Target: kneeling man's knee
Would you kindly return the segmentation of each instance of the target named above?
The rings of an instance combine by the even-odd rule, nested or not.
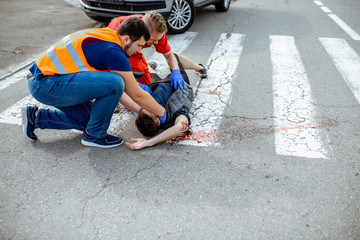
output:
[[[123,78],[121,76],[117,74],[116,73],[112,81],[113,91],[116,91],[116,93],[121,94],[124,92],[125,86]]]

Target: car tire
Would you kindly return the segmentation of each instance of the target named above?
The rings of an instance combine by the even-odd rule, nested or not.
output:
[[[216,11],[220,12],[224,12],[228,10],[229,9],[231,0],[220,0],[220,2],[215,4]]]
[[[167,19],[167,26],[170,33],[177,34],[183,33],[189,29],[193,23],[195,18],[195,7],[192,1],[193,0],[174,0],[172,8],[168,18]]]

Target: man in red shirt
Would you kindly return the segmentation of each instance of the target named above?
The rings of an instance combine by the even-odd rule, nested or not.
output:
[[[182,90],[184,85],[184,80],[181,75],[177,61],[172,51],[167,39],[166,32],[167,31],[166,22],[162,15],[156,12],[149,12],[144,15],[138,14],[131,16],[135,16],[141,18],[145,22],[148,27],[150,31],[151,36],[149,40],[145,44],[144,48],[154,46],[156,51],[164,56],[169,66],[172,71],[170,81],[171,79],[171,86],[177,89],[178,85]],[[140,52],[128,58],[133,72],[138,82],[147,85],[153,82],[152,80],[148,65],[145,59],[143,54]],[[197,64],[188,58],[180,54],[177,54],[181,62],[185,69],[192,69],[199,73],[200,77],[203,78],[207,77],[206,69],[200,64]],[[108,27],[115,30],[118,26],[130,16],[125,16],[121,16],[114,19],[109,23]]]

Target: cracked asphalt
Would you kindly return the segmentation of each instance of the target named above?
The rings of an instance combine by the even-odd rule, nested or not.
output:
[[[199,10],[190,31],[200,33],[183,54],[205,65],[221,33],[246,33],[243,52],[232,85],[232,94],[223,114],[214,113],[221,121],[220,127],[209,134],[219,144],[205,147],[177,144],[176,140],[136,152],[128,149],[125,145],[112,149],[98,149],[81,146],[81,133],[71,131],[37,130],[38,142],[28,142],[23,136],[21,126],[0,122],[0,239],[14,240],[78,239],[190,239],[347,239],[360,240],[360,150],[359,105],[318,41],[318,37],[337,37],[346,39],[360,56],[360,43],[352,40],[311,1],[281,0],[235,0],[228,13],[216,13],[212,6]],[[0,80],[27,65],[38,54],[49,47],[51,43],[73,31],[97,25],[79,9],[65,1],[37,0],[30,1],[2,0],[0,11]],[[269,36],[275,34],[294,36],[306,70],[312,84],[313,103],[319,110],[319,116],[312,122],[289,127],[275,125],[274,121]],[[275,150],[274,138],[277,132],[287,132],[293,129],[318,129],[326,132],[334,154],[325,159],[278,155]],[[356,30],[360,32],[359,4],[357,0],[323,0],[326,4]],[[29,94],[25,79],[0,92],[0,113]],[[131,122],[120,129],[119,135],[127,142],[132,137],[141,137]],[[194,87],[200,81],[194,73],[189,73]],[[219,87],[208,94],[222,96]]]

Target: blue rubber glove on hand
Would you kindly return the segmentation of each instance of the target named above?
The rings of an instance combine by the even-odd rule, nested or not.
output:
[[[163,125],[166,121],[167,115],[166,108],[165,111],[164,115],[159,117],[160,121],[160,125]]]
[[[139,85],[142,89],[150,94],[152,94],[152,90],[146,85],[139,83],[138,82]]]
[[[178,85],[182,91],[184,87],[184,80],[181,74],[179,69],[174,69],[176,70],[173,70],[170,78],[171,83],[171,87],[172,85],[176,91]]]

